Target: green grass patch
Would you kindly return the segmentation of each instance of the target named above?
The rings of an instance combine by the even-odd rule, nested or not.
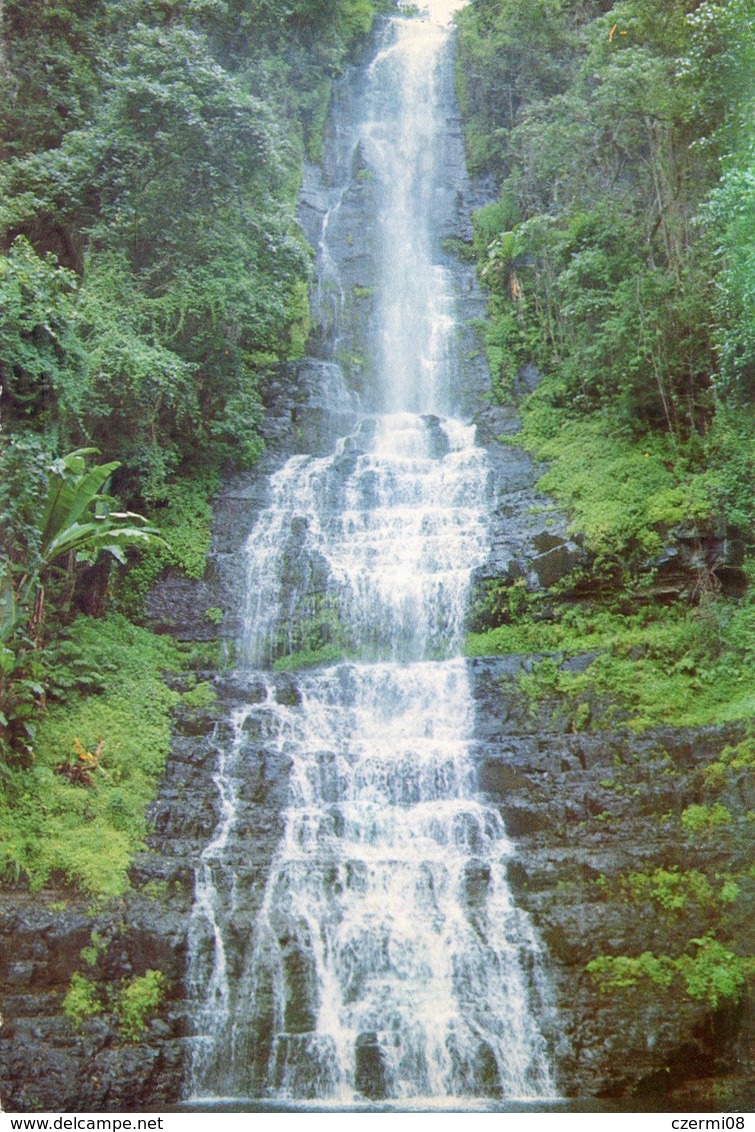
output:
[[[529,602],[524,613],[509,623],[467,635],[464,648],[468,657],[523,653],[555,653],[519,677],[519,685],[534,707],[543,699],[556,699],[572,709],[594,697],[615,704],[614,723],[619,716],[637,731],[662,722],[683,726],[698,726],[750,718],[755,712],[755,606],[751,595],[740,601],[721,599],[701,607],[649,604],[629,612],[596,605],[555,604],[548,597]],[[586,652],[599,654],[584,672],[563,671],[562,658]],[[547,605],[549,612],[546,618],[538,611]]]
[[[132,855],[141,845],[146,832],[145,809],[153,797],[170,747],[169,711],[180,697],[166,687],[160,672],[181,667],[182,657],[172,642],[133,625],[117,614],[100,620],[79,617],[67,633],[67,649],[82,663],[88,684],[79,691],[66,679],[66,702],[50,704],[37,729],[32,768],[6,772],[0,784],[0,800],[6,812],[0,835],[0,872],[7,882],[26,878],[34,891],[51,882],[64,882],[95,896],[115,896],[127,889],[127,871]],[[97,691],[90,686],[91,672],[98,674]]]
[[[525,403],[522,410],[522,432],[515,440],[550,464],[538,487],[565,507],[572,518],[572,529],[583,532],[588,547],[598,555],[606,555],[628,567],[634,559],[656,555],[662,548],[664,531],[685,520],[706,518],[712,511],[711,484],[708,476],[696,470],[697,447],[684,450],[665,435],[648,435],[639,439],[627,434],[607,413],[570,420],[563,411],[554,409],[538,389]]]

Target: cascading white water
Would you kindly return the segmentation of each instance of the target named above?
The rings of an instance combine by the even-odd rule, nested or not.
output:
[[[525,914],[514,906],[505,877],[511,849],[498,811],[476,797],[472,757],[473,707],[465,663],[459,654],[470,574],[486,557],[487,458],[475,444],[473,427],[451,417],[454,381],[459,379],[451,275],[436,262],[435,202],[443,195],[438,156],[443,112],[440,94],[454,0],[432,0],[424,19],[392,19],[384,46],[373,63],[358,139],[364,159],[378,183],[382,248],[379,288],[381,377],[370,397],[381,411],[364,415],[360,429],[326,457],[294,456],[271,480],[271,500],[249,537],[246,651],[249,669],[264,669],[276,655],[307,646],[307,624],[317,620],[348,658],[298,674],[296,695],[278,696],[273,675],[236,718],[219,755],[220,824],[199,869],[190,945],[196,1028],[193,1095],[323,1099],[349,1104],[357,1098],[547,1097],[555,1092],[537,1012],[542,993],[537,940]],[[291,763],[284,831],[254,924],[245,920],[239,887],[255,845],[245,845],[240,810],[252,734],[274,761]]]
[[[439,195],[438,140],[439,132],[438,59],[448,40],[447,16],[452,7],[447,3],[427,20],[406,20],[397,26],[396,40],[379,53],[372,65],[373,83],[370,116],[363,127],[363,154],[381,181],[383,206],[380,217],[383,245],[380,297],[381,315],[382,407],[388,411],[448,412],[450,399],[448,353],[453,325],[451,283],[448,271],[434,260],[430,223]]]

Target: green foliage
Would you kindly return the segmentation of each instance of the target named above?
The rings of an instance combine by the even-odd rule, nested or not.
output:
[[[690,914],[701,914],[708,920],[720,921],[725,909],[735,902],[741,894],[740,885],[730,876],[717,876],[713,881],[704,873],[697,869],[682,869],[676,866],[668,869],[660,867],[648,872],[633,872],[622,874],[609,883],[604,877],[601,886],[605,894],[608,890],[622,901],[634,904],[652,903],[658,911],[675,916],[684,916]]]
[[[749,719],[755,707],[751,676],[755,653],[751,596],[741,602],[719,599],[711,608],[665,607],[638,599],[637,594],[619,592],[614,602],[561,603],[549,595],[530,595],[522,612],[511,618],[508,611],[500,615],[505,623],[466,636],[465,651],[468,656],[550,652],[554,654],[520,677],[517,684],[535,708],[542,697],[556,702],[575,724],[578,715],[585,726],[585,704],[594,704],[589,723],[600,727],[624,720],[637,732],[660,722],[682,726],[699,726],[731,719]],[[584,653],[598,654],[582,673],[561,669],[562,658]],[[747,759],[744,748],[738,757]]]
[[[510,583],[496,579],[486,581],[483,594],[479,596],[469,616],[470,623],[476,628],[483,629],[503,625],[516,624],[520,627],[536,610],[535,602],[527,590],[526,582],[521,578]]]
[[[528,101],[558,94],[566,85],[575,47],[570,5],[539,0],[524,8],[514,0],[500,0],[496,3],[475,4],[461,11],[457,19],[460,31],[457,85],[463,112],[467,120],[467,157],[473,172],[499,171],[508,156],[508,134],[516,122],[519,109]]]
[[[148,526],[142,516],[131,512],[117,512],[110,509],[115,500],[103,494],[103,489],[119,465],[116,461],[87,469],[85,457],[97,449],[82,449],[56,460],[50,467],[47,493],[40,521],[39,555],[43,569],[65,555],[74,556],[77,561],[93,562],[100,551],[106,551],[125,564],[125,549],[135,545],[148,546],[158,542],[155,529]]]
[[[719,901],[724,907],[735,903],[741,894],[742,890],[739,884],[731,878],[725,880],[719,894]]]
[[[755,95],[753,80],[753,40],[755,36],[755,20],[750,5],[737,0],[730,5],[703,3],[695,19],[696,34],[695,49],[688,63],[693,80],[704,80],[703,90],[718,96],[717,102],[728,110],[720,130],[726,153],[723,175],[701,210],[701,219],[712,231],[716,240],[718,267],[714,338],[720,365],[718,381],[722,401],[750,404],[755,394],[755,309],[751,284],[753,263],[755,259],[755,217],[751,190],[755,168],[751,124]],[[736,429],[739,422],[735,413],[726,422]],[[710,69],[709,62],[712,54],[717,56],[717,66]]]
[[[707,833],[722,825],[730,823],[733,817],[730,812],[722,803],[716,803],[712,805],[696,804],[691,805],[684,810],[681,816],[681,823],[684,828],[691,833]]]
[[[14,583],[12,559],[0,555],[0,774],[4,765],[27,765],[32,755],[32,743],[35,732],[35,720],[44,697],[44,670],[38,650],[23,630],[27,612],[18,602]],[[32,525],[32,535],[38,537],[37,529]]]
[[[33,434],[26,432],[0,440],[0,556],[7,564],[5,569],[13,573],[25,569],[28,563],[36,561],[39,553],[39,538],[42,501],[48,488],[49,466],[53,457],[40,438]]]
[[[562,421],[556,432],[552,415],[535,398],[524,422],[524,444],[551,463],[538,486],[564,503],[573,517],[574,528],[583,532],[590,548],[603,557],[615,556],[627,567],[637,555],[644,559],[662,549],[662,532],[688,518],[702,518],[709,514],[711,505],[704,476],[691,474],[689,462],[681,459],[664,437],[646,437],[641,446],[625,435],[610,418],[594,416],[585,419]]]
[[[167,978],[159,970],[149,969],[143,975],[134,977],[122,986],[116,999],[115,1008],[122,1036],[128,1041],[138,1041],[146,1028],[148,1021],[155,1015],[165,998],[168,988]]]
[[[207,682],[201,682],[192,689],[182,694],[182,701],[183,705],[189,708],[198,709],[204,709],[212,707],[217,701],[217,693],[211,683]]]
[[[159,970],[149,969],[142,975],[133,977],[123,983],[113,1001],[112,996],[106,993],[106,988],[100,986],[80,973],[74,973],[63,1002],[63,1012],[78,1028],[85,1019],[104,1013],[107,1001],[115,1013],[122,1038],[129,1042],[137,1042],[142,1036],[149,1022],[159,1010],[166,997],[169,987],[167,978]],[[97,955],[103,949],[96,945]]]
[[[739,956],[712,936],[690,940],[690,945],[696,949],[694,955],[684,954],[676,958],[646,952],[637,957],[617,956],[601,956],[587,963],[586,970],[604,993],[630,990],[643,980],[648,979],[656,986],[668,991],[678,976],[683,978],[687,995],[715,1010],[723,1000],[737,1002],[741,998],[746,981],[755,971],[755,960]]]
[[[204,576],[207,554],[210,548],[210,524],[212,516],[210,498],[220,483],[215,475],[175,482],[162,493],[153,511],[154,516],[164,516],[163,524],[166,535],[167,547],[159,550],[163,565],[176,566],[189,578],[200,579]]]
[[[660,868],[651,873],[631,873],[626,878],[626,884],[630,894],[634,900],[650,900],[666,911],[681,911],[692,901],[702,907],[710,906],[714,901],[714,891],[707,877],[695,869],[681,873],[676,869],[667,870]]]
[[[73,326],[73,317],[77,278],[73,273],[62,268],[51,253],[41,259],[24,236],[17,236],[6,256],[0,256],[0,380],[2,384],[4,412],[20,420],[34,419],[36,426],[55,426],[60,410],[60,403],[66,383],[73,380],[83,361]]]
[[[111,616],[98,622],[80,616],[66,632],[69,653],[85,662],[85,669],[97,671],[100,690],[75,691],[77,667],[63,682],[67,686],[64,702],[50,704],[36,731],[32,769],[11,771],[0,784],[0,799],[7,811],[0,837],[0,871],[9,881],[25,876],[35,891],[54,878],[72,884],[93,895],[119,895],[127,886],[126,871],[133,853],[142,843],[146,830],[144,811],[154,794],[170,745],[169,711],[179,698],[162,682],[161,670],[180,668],[181,659],[172,643],[128,623],[122,616]],[[89,786],[75,785],[59,768],[69,762],[78,747],[90,753],[100,749],[104,772],[94,775]]]
[[[52,5],[39,0],[5,0],[3,14],[4,65],[0,71],[0,98],[4,107],[0,129],[0,154],[4,161],[16,154],[57,145],[64,133],[85,120],[97,96],[98,87],[97,76],[100,38],[104,30],[104,5],[98,0],[62,0]]]
[[[212,472],[179,479],[159,491],[150,510],[150,516],[159,527],[164,536],[164,542],[149,548],[129,570],[122,582],[117,598],[118,609],[137,618],[141,614],[143,599],[156,580],[168,569],[177,569],[190,578],[199,580],[204,576],[207,557],[211,544],[211,530],[212,510],[210,500],[220,484],[216,473]]]
[[[87,257],[75,313],[75,331],[86,358],[79,381],[65,388],[65,408],[79,433],[97,437],[99,448],[123,461],[134,479],[137,492],[147,498],[156,485],[161,486],[185,457],[184,437],[196,445],[200,432],[200,408],[197,387],[199,374],[194,360],[186,357],[175,337],[158,331],[161,308],[156,300],[145,294],[130,266],[124,250],[102,250]]]
[[[81,957],[85,964],[90,968],[95,966],[100,958],[107,950],[109,944],[108,940],[95,930],[91,931],[91,944],[81,950]]]
[[[752,738],[748,737],[736,746],[726,746],[717,759],[707,765],[703,772],[703,782],[707,792],[714,795],[718,793],[732,781],[736,772],[744,769],[751,770],[755,765],[755,745]]]
[[[7,418],[14,430],[22,421],[53,436],[55,449],[94,444],[111,460],[120,460],[131,499],[151,502],[178,479],[214,472],[227,461],[248,467],[260,456],[261,384],[270,365],[302,355],[309,330],[308,279],[311,259],[294,217],[303,138],[311,150],[319,148],[332,80],[383,4],[360,0],[295,5],[185,1],[169,6],[64,3],[53,7],[34,0],[25,12],[13,0],[4,7],[4,53],[0,86],[11,109],[0,131],[3,158],[0,227],[10,247],[0,259],[0,364]]]
[[[755,476],[755,423],[750,413],[742,410],[733,397],[731,404],[720,402],[707,439],[707,451],[709,466],[708,478],[711,494],[719,511],[725,515],[733,527],[745,531],[755,527],[755,497],[752,491],[752,483]]]
[[[617,956],[600,956],[586,964],[586,970],[603,991],[608,992],[632,988],[641,980],[647,978],[655,985],[665,990],[669,989],[674,979],[675,969],[673,960],[665,956],[657,957],[648,951],[637,957]]]
[[[530,449],[554,463],[544,485],[574,511],[579,526],[622,561],[655,544],[664,525],[715,510],[743,528],[752,527],[752,414],[737,407],[755,396],[755,323],[750,285],[755,234],[752,200],[753,13],[747,2],[651,5],[642,0],[621,0],[607,11],[568,2],[539,5],[532,14],[507,0],[470,5],[460,14],[459,80],[471,164],[495,171],[503,185],[500,201],[481,210],[474,223],[479,272],[490,291],[490,317],[485,332],[495,393],[504,400],[515,390],[518,367],[534,360],[544,375],[540,388],[524,407],[525,432]],[[650,502],[647,522],[642,522],[640,499]],[[588,467],[596,490],[584,479]]]
[[[104,1008],[98,991],[93,982],[77,972],[73,974],[69,987],[63,1001],[63,1012],[78,1028],[85,1019],[102,1013]]]
[[[43,633],[46,585],[52,569],[62,557],[67,559],[69,576],[75,561],[94,562],[102,550],[125,562],[124,550],[136,544],[152,546],[161,542],[139,514],[111,510],[115,501],[101,491],[118,466],[116,462],[87,469],[85,458],[92,450],[80,450],[54,461],[46,470],[40,502],[23,499],[21,506],[9,506],[11,523],[16,525],[24,539],[26,554],[18,563],[20,546],[10,547],[8,556],[0,555],[0,757],[6,762],[29,760],[34,732],[34,719],[46,693],[43,682],[44,660],[39,651]]]
[[[687,994],[694,1000],[704,1002],[714,1010],[722,1000],[739,1001],[748,978],[755,972],[755,960],[738,956],[715,938],[708,936],[691,941],[696,948],[695,956],[684,955],[677,960],[677,968],[685,981]]]

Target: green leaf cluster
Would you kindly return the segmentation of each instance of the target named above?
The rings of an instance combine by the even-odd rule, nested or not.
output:
[[[126,1042],[136,1042],[140,1040],[150,1020],[154,1017],[165,1000],[169,987],[168,981],[161,971],[148,968],[143,974],[124,981],[114,994],[105,984],[99,984],[78,972],[74,973],[63,1001],[63,1013],[78,1028],[87,1019],[111,1010],[115,1014],[121,1036]]]
[[[585,969],[604,993],[615,993],[635,988],[641,981],[648,980],[664,991],[669,991],[677,978],[682,978],[687,996],[715,1010],[725,1001],[736,1003],[741,999],[747,981],[755,971],[755,959],[738,955],[711,935],[689,941],[695,954],[686,953],[674,958],[646,952],[636,957],[603,955],[589,962]]]
[[[692,912],[719,920],[725,908],[735,901],[740,894],[741,888],[731,876],[717,876],[712,880],[698,869],[681,869],[677,866],[667,868],[659,867],[651,871],[623,873],[612,881],[605,880],[601,887],[617,894],[621,900],[634,904],[650,903],[659,911],[675,915],[680,915]]]
[[[68,990],[63,1000],[63,1013],[68,1018],[78,1027],[87,1018],[101,1014],[104,1008],[95,984],[77,971],[72,976]]]
[[[121,1032],[124,1038],[129,1041],[137,1041],[142,1035],[149,1021],[155,1014],[165,998],[168,987],[167,979],[159,970],[149,969],[142,975],[134,977],[122,986],[117,997],[115,1008]]]
[[[690,833],[697,834],[712,831],[717,827],[731,822],[732,816],[728,808],[718,801],[711,805],[695,803],[687,807],[681,815],[681,824]]]

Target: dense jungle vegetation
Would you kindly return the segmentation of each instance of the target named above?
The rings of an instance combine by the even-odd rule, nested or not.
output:
[[[0,410],[0,806],[0,875],[38,887],[53,878],[98,895],[122,891],[128,859],[145,834],[144,814],[168,750],[168,712],[176,700],[160,673],[207,663],[138,626],[143,594],[167,565],[201,577],[209,544],[209,498],[223,468],[250,466],[263,450],[258,430],[265,384],[274,366],[300,356],[309,328],[308,287],[312,258],[294,218],[302,161],[319,157],[332,83],[369,29],[382,0],[7,0],[0,8]]]
[[[752,812],[738,795],[755,768],[751,723],[755,710],[755,597],[745,581],[755,578],[755,136],[755,9],[750,0],[622,0],[615,4],[577,0],[477,0],[461,12],[457,76],[471,170],[497,185],[497,199],[476,213],[473,255],[489,295],[489,317],[483,329],[497,399],[522,403],[522,443],[547,464],[541,488],[566,509],[583,540],[589,567],[560,583],[560,593],[528,594],[523,584],[491,585],[466,644],[470,655],[532,651],[550,654],[517,682],[540,719],[551,710],[574,731],[620,726],[640,731],[661,723],[695,727],[739,719],[745,739],[706,766],[694,804],[655,817],[684,847],[684,866],[598,879],[609,899],[627,900],[652,923],[679,910],[693,919],[677,925],[672,952],[595,955],[585,969],[606,994],[621,995],[649,979],[660,994],[682,976],[686,995],[711,1006],[739,1000],[754,969],[752,932]],[[631,771],[621,761],[603,784],[606,792],[632,790]],[[683,541],[688,547],[685,572],[670,585],[665,571]],[[596,658],[582,671],[566,671],[560,660],[580,650]],[[532,362],[543,378],[529,394],[520,374]],[[703,915],[700,892],[717,887],[721,898]],[[727,564],[742,567],[738,588],[727,584]],[[610,807],[590,821],[611,824]],[[736,861],[735,876],[721,871],[721,863]],[[727,562],[727,545],[736,543],[740,552]]]
[[[628,697],[641,718],[696,723],[752,715],[753,614],[749,596],[726,599],[709,545],[728,536],[751,548],[755,529],[755,415],[755,311],[752,282],[755,263],[755,137],[751,125],[755,93],[755,12],[748,0],[717,2],[624,0],[616,4],[545,0],[523,6],[511,0],[477,0],[460,13],[459,86],[472,173],[493,177],[499,198],[475,215],[474,253],[491,299],[484,333],[497,398],[517,397],[520,367],[534,362],[543,376],[539,387],[523,402],[523,443],[549,464],[541,486],[567,508],[592,558],[585,587],[601,598],[586,615],[564,608],[554,622],[538,615],[538,603],[492,592],[488,609],[470,643],[471,652],[584,644],[587,636],[609,650],[603,683]],[[678,530],[699,542],[692,583],[684,593],[662,594],[657,572]],[[643,650],[643,665],[620,663]]]

